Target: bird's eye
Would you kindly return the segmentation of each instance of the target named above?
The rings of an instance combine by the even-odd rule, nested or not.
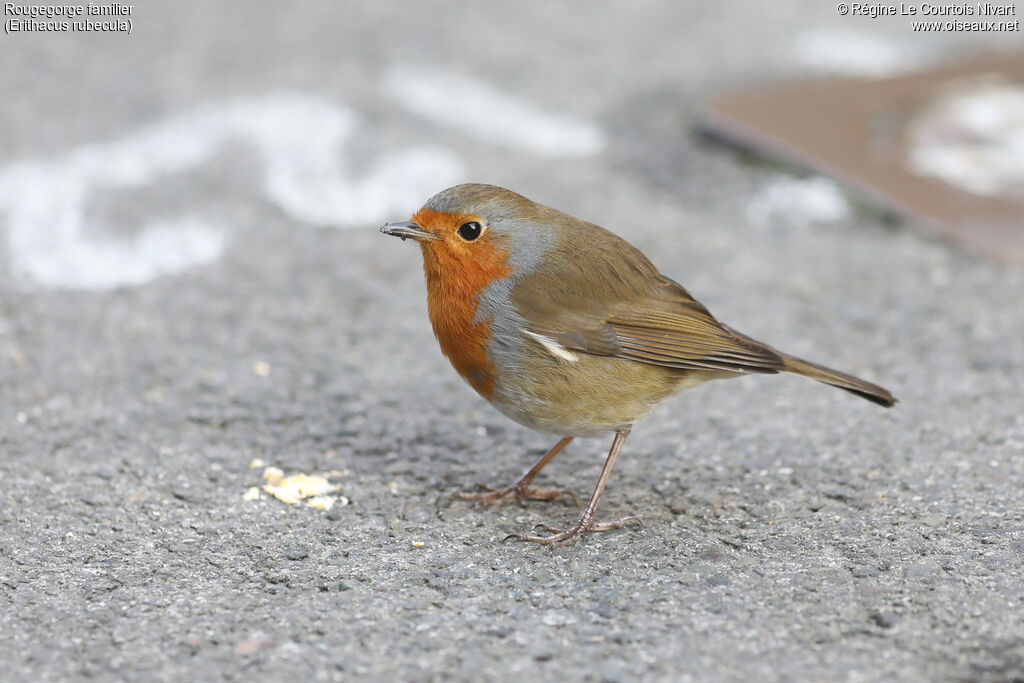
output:
[[[473,221],[462,224],[458,229],[458,233],[461,238],[466,241],[474,241],[482,234],[483,228],[479,222]]]

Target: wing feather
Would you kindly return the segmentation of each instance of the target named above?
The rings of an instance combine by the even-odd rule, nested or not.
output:
[[[567,350],[594,355],[617,357],[682,370],[726,371],[740,373],[776,373],[784,368],[784,360],[773,350],[734,333],[720,323],[681,287],[664,278],[659,286],[640,296],[632,295],[632,301],[619,301],[602,308],[593,306],[593,299],[580,303],[577,307],[559,306],[559,301],[548,296],[544,305],[528,308],[535,313],[528,321],[530,331],[554,339]]]
[[[565,241],[548,254],[545,267],[516,280],[510,299],[526,322],[525,330],[555,341],[567,351],[629,360],[682,370],[723,371],[742,373],[775,373],[785,368],[785,362],[776,351],[724,327],[679,284],[661,275],[645,256],[626,242],[597,226],[567,216],[565,229],[577,232],[579,239]]]

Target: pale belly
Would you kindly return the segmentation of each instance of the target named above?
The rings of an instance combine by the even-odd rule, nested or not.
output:
[[[492,404],[505,415],[525,426],[540,431],[563,436],[596,436],[628,427],[649,414],[659,402],[674,393],[714,378],[716,373],[680,371],[623,359],[577,354],[577,360],[569,361],[540,353],[531,354],[513,367],[498,367]]]

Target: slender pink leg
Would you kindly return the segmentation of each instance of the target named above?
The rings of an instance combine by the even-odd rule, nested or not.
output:
[[[630,523],[641,525],[641,521],[633,516],[606,522],[595,522],[594,517],[600,499],[621,448],[630,432],[630,427],[617,432],[596,486],[588,504],[576,525],[564,531],[543,525],[538,527],[553,535],[547,536],[537,536],[513,534],[504,539],[555,545],[559,547],[574,545],[587,533],[605,531],[622,528]]]
[[[481,485],[482,492],[459,492],[452,495],[451,499],[478,501],[486,505],[502,505],[515,499],[555,500],[565,497],[571,498],[575,504],[579,506],[579,500],[573,492],[566,490],[532,488],[530,484],[547,464],[572,441],[574,437],[568,436],[563,438],[548,451],[542,459],[521,478],[519,482],[509,488],[501,489],[494,489],[485,485]]]

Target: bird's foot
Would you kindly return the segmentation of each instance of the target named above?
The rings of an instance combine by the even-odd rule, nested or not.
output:
[[[567,547],[575,544],[587,533],[608,531],[623,528],[630,524],[642,526],[641,520],[636,517],[626,517],[615,520],[602,522],[592,521],[585,512],[576,525],[564,531],[544,524],[537,525],[534,530],[540,530],[552,535],[547,536],[538,536],[518,534],[512,534],[504,538],[502,542],[513,541],[538,543],[557,547]]]
[[[570,490],[554,489],[542,489],[529,486],[521,482],[514,486],[502,489],[495,489],[486,485],[479,485],[480,491],[474,492],[456,492],[450,496],[450,500],[465,500],[476,501],[489,506],[500,506],[512,501],[525,499],[536,500],[550,500],[571,499],[575,506],[579,506],[579,501],[576,495]]]

